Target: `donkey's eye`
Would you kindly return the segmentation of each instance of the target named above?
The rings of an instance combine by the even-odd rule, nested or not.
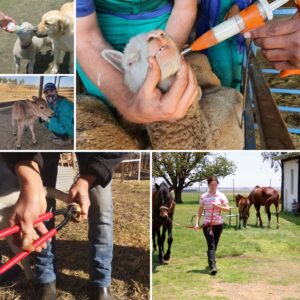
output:
[[[42,110],[45,108],[42,106],[39,108]]]

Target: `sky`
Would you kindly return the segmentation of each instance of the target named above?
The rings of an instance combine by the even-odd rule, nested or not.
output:
[[[270,186],[279,188],[281,185],[281,172],[280,168],[276,173],[271,167],[269,162],[263,162],[261,152],[257,151],[231,151],[226,152],[216,152],[226,157],[230,160],[234,162],[237,168],[234,175],[230,175],[226,177],[218,179],[220,183],[219,188],[233,188],[233,179],[235,188],[240,187],[252,188],[257,185],[264,186]],[[194,188],[198,188],[199,184],[197,183],[193,185]],[[204,183],[201,188],[205,187]]]
[[[220,187],[233,187],[233,178],[234,180],[234,185],[237,187],[254,187],[255,185],[266,186],[281,187],[281,172],[280,168],[276,173],[271,167],[269,162],[263,162],[261,152],[255,151],[245,151],[243,152],[227,152],[222,154],[235,163],[237,167],[235,175],[231,175],[221,179],[220,182]]]
[[[34,85],[39,85],[40,76],[36,76],[32,75],[30,76],[4,76],[7,78],[16,79],[19,81],[20,79],[24,79],[25,83],[25,84]],[[60,87],[73,87],[74,85],[74,76],[65,76],[61,78],[60,83]],[[44,84],[48,82],[54,82],[55,80],[55,76],[44,76]],[[1,78],[1,74],[0,76]]]

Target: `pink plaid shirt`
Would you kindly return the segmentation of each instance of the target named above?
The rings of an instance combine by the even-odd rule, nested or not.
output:
[[[213,204],[221,205],[228,204],[228,200],[226,196],[222,193],[216,190],[216,194],[211,194],[208,192],[204,193],[201,197],[200,202],[199,200],[199,205],[205,209],[204,224],[210,224],[212,220],[213,225],[223,224],[223,219],[221,215],[221,211],[220,209],[215,207],[213,210]]]

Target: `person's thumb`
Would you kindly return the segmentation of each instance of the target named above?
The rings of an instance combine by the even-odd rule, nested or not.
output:
[[[34,246],[33,248],[32,243],[34,238],[35,228],[34,230],[33,220],[30,219],[32,218],[29,218],[25,220],[24,219],[20,221],[20,225],[22,236],[21,246],[23,250],[32,251],[34,251]]]
[[[144,82],[143,87],[147,89],[145,90],[152,92],[156,87],[160,80],[161,76],[160,68],[158,63],[156,59],[153,57],[149,57],[148,61],[149,63],[149,67],[146,78]]]

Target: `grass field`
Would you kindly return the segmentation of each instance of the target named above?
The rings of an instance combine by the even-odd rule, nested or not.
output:
[[[113,192],[114,214],[114,250],[112,280],[112,284],[111,288],[115,298],[121,300],[149,300],[150,282],[149,220],[149,180],[139,182],[135,181],[124,181],[114,180],[112,188]],[[59,279],[58,284],[58,300],[87,300],[89,291],[88,276],[87,222],[69,224],[58,234],[57,243],[57,248],[58,272]],[[11,287],[0,287],[0,300],[30,300],[37,299],[33,286],[28,285],[28,284],[21,275]],[[9,255],[11,254],[5,242],[0,241],[1,254]]]
[[[40,21],[42,16],[48,11],[58,9],[65,3],[71,1],[65,0],[45,0],[41,1],[37,0],[28,0],[24,1],[14,0],[0,0],[1,5],[0,9],[7,15],[16,20],[19,25],[23,22],[28,22],[36,26]],[[0,74],[15,74],[15,66],[13,58],[13,47],[17,38],[15,34],[6,32],[0,29]],[[37,55],[34,70],[36,74],[50,73],[52,65],[53,59],[51,48],[46,47]],[[60,73],[68,73],[68,67],[69,55],[67,55],[64,60],[63,64],[60,68]],[[23,60],[21,63],[21,74],[27,73],[27,65],[28,61]]]
[[[153,254],[153,273],[152,277],[153,287],[153,300],[164,299],[197,299],[206,300],[210,299],[223,300],[227,299],[238,300],[258,300],[273,299],[292,300],[300,299],[299,277],[300,273],[300,218],[293,217],[290,213],[280,213],[280,229],[276,229],[275,207],[271,207],[272,216],[271,229],[255,227],[255,210],[252,206],[248,229],[238,230],[233,227],[225,227],[219,245],[217,253],[217,264],[219,271],[215,277],[208,275],[206,251],[206,242],[202,232],[196,232],[183,226],[189,226],[192,215],[196,214],[198,206],[197,198],[191,193],[184,193],[183,198],[184,204],[176,205],[174,220],[178,225],[174,225],[174,239],[170,263],[163,265],[157,265],[157,253]],[[267,216],[261,208],[263,223],[267,224]],[[231,206],[235,206],[231,195],[227,195]],[[235,207],[232,212],[238,212]],[[228,222],[225,216],[225,223]]]
[[[30,85],[18,85],[10,83],[11,84],[6,84],[0,83],[0,103],[4,102],[8,102],[27,99],[32,99],[32,96],[38,96],[39,91],[39,87],[38,86]],[[71,87],[60,87],[59,90],[59,95],[64,96],[71,101],[74,102],[74,89]]]

